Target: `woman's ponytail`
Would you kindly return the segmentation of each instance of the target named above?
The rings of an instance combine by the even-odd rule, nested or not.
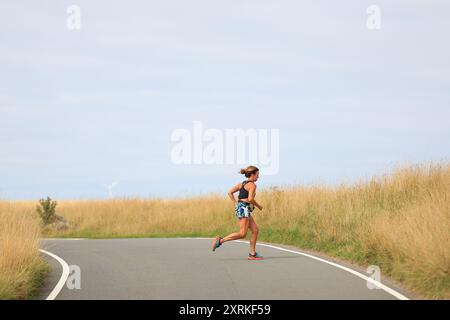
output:
[[[238,173],[245,175],[245,177],[249,177],[253,174],[259,171],[259,169],[257,167],[253,166],[249,166],[246,168],[240,169],[240,172]]]

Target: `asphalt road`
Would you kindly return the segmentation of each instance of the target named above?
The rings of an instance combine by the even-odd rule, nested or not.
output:
[[[368,289],[366,280],[344,270],[309,257],[264,246],[257,246],[257,250],[266,258],[261,261],[248,261],[249,244],[235,241],[225,243],[215,252],[211,251],[212,239],[155,238],[149,239],[70,240],[43,240],[42,248],[60,257],[70,265],[78,266],[80,270],[80,288],[76,289],[75,273],[69,277],[72,288],[65,284],[55,299],[233,299],[389,299],[398,299],[383,289]],[[63,268],[54,258],[44,255],[51,265],[53,269],[37,298],[45,299],[54,288],[61,276]],[[405,295],[405,292],[389,283],[389,287]],[[356,269],[360,273],[367,275],[364,270]],[[287,246],[278,246],[284,248],[295,249]],[[388,285],[382,277],[381,282]]]

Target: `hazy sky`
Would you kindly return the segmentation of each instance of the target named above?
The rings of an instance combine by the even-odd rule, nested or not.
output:
[[[171,160],[171,132],[182,127],[192,131],[194,120],[202,121],[204,127],[222,130],[235,128],[280,129],[279,174],[262,176],[259,186],[316,182],[337,183],[351,181],[388,170],[397,164],[448,159],[450,152],[450,26],[448,1],[300,1],[296,0],[160,1],[15,1],[0,3],[0,198],[35,199],[49,195],[54,198],[102,198],[108,195],[104,184],[119,182],[113,190],[115,196],[187,196],[213,191],[223,192],[242,178],[236,172],[243,165],[175,165]],[[81,30],[67,29],[67,7],[74,4],[81,8]],[[367,7],[377,4],[381,11],[381,30],[370,30],[367,26]]]

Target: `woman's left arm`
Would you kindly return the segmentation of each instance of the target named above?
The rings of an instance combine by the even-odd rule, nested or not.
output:
[[[262,210],[262,206],[256,202],[255,198],[256,190],[256,185],[254,183],[250,183],[252,184],[249,184],[249,194],[248,199],[247,199],[249,203],[251,203],[256,206],[259,210]]]

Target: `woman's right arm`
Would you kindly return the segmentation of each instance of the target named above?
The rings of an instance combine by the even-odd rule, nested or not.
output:
[[[228,195],[231,200],[235,203],[238,201],[235,199],[234,192],[235,194],[238,190],[239,191],[241,185],[239,184],[236,185],[228,191]]]

